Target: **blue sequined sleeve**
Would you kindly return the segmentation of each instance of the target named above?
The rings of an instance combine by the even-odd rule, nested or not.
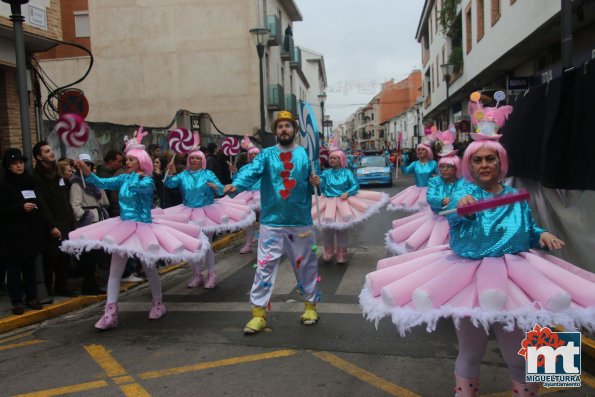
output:
[[[428,183],[428,187],[426,195],[427,200],[432,211],[436,213],[442,210],[443,205],[442,204],[442,200],[444,199],[441,188],[442,184],[442,178],[439,176],[430,179]]]
[[[125,180],[128,174],[122,174],[114,177],[106,178],[101,178],[92,173],[90,175],[85,177],[85,181],[101,189],[108,190],[117,190],[121,187]]]
[[[415,161],[406,166],[404,165],[401,166],[401,170],[405,175],[412,173],[415,169],[415,168],[417,161]]]
[[[527,201],[523,202],[523,207],[526,207],[527,216],[531,223],[529,228],[530,240],[531,247],[536,248],[542,248],[539,242],[541,234],[548,230],[542,228],[537,225],[532,215],[532,211]]]
[[[131,178],[130,185],[130,191],[137,193],[151,193],[155,190],[154,181],[152,177],[145,176],[141,176],[137,174],[139,176],[136,178]]]
[[[251,163],[247,164],[242,167],[242,172],[237,174],[238,175],[232,184],[239,191],[250,190],[252,186],[260,180],[264,172],[265,164],[264,166],[263,156],[259,155],[253,159]]]
[[[213,172],[209,170],[205,170],[207,171],[208,179],[208,181],[216,185],[217,187],[216,194],[219,196],[223,195],[223,189],[224,187]]]
[[[182,173],[180,173],[167,178],[164,180],[164,186],[170,189],[176,188],[181,186],[182,180],[182,176],[181,178]]]
[[[351,172],[347,172],[347,178],[350,184],[350,187],[347,191],[349,196],[353,196],[357,194],[359,190],[359,184],[356,179],[353,173]]]

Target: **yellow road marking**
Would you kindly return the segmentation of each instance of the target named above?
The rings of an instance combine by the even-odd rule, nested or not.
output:
[[[75,393],[107,387],[108,383],[102,379],[101,381],[97,381],[84,383],[63,387],[30,393],[24,394],[20,394],[12,397],[46,397],[57,396],[66,394]]]
[[[312,354],[320,359],[329,363],[335,367],[357,378],[370,385],[386,392],[391,395],[401,397],[420,397],[419,395],[400,387],[354,365],[328,352],[313,352]]]
[[[134,377],[127,375],[126,371],[115,359],[106,348],[101,345],[88,345],[84,347],[93,359],[104,370],[108,377],[112,378],[113,382],[118,385],[126,397],[151,397],[150,393],[144,389],[140,384],[136,383]]]
[[[209,362],[195,364],[173,368],[142,373],[137,375],[141,379],[151,379],[174,375],[195,371],[237,364],[276,358],[285,357],[298,354],[298,351],[294,350],[280,350],[267,353],[243,356]]]
[[[97,362],[106,373],[108,377],[114,377],[126,375],[126,371],[111,355],[107,349],[100,345],[88,345],[84,347],[92,358]]]
[[[17,339],[32,335],[34,332],[35,331],[31,331],[27,332],[0,339],[0,344]]]
[[[42,343],[47,341],[41,340],[28,340],[30,341],[26,341],[12,344],[4,345],[0,346],[0,351],[27,346]]]

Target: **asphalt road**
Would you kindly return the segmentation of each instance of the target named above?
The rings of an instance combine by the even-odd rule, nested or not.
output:
[[[452,396],[454,363],[457,347],[452,324],[445,320],[433,334],[418,328],[404,338],[400,337],[389,320],[380,321],[377,328],[363,318],[357,302],[365,274],[373,269],[377,261],[385,256],[384,236],[394,218],[406,214],[382,212],[350,234],[349,262],[346,266],[321,263],[319,271],[323,302],[319,304],[320,322],[309,328],[298,323],[302,307],[289,264],[285,262],[278,274],[267,330],[259,334],[246,337],[241,331],[249,316],[248,294],[253,278],[255,255],[238,255],[238,245],[222,251],[217,256],[220,285],[214,290],[185,288],[191,272],[186,268],[163,278],[164,300],[169,313],[159,321],[149,321],[150,295],[145,286],[121,296],[121,326],[106,332],[97,332],[92,326],[101,314],[102,306],[96,305],[12,334],[0,335],[0,395],[52,396],[57,395],[90,396],[356,396]],[[507,371],[495,340],[490,340],[481,371],[481,396],[510,396]],[[595,396],[595,381],[585,373],[582,388],[544,391],[553,396]],[[391,195],[412,183],[412,178],[404,178],[385,191]]]

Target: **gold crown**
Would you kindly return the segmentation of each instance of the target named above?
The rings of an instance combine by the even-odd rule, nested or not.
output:
[[[281,121],[289,121],[293,124],[296,131],[299,127],[298,128],[298,123],[293,114],[287,110],[283,110],[278,113],[276,118],[273,122],[272,125],[273,133],[276,129],[277,123]]]

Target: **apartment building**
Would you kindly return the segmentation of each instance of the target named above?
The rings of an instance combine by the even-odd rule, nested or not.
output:
[[[258,54],[250,29],[267,26],[271,32],[263,55],[265,110],[265,120],[267,130],[278,111],[285,108],[296,111],[298,100],[314,97],[326,86],[323,55],[308,50],[305,57],[300,47],[294,44],[292,25],[303,18],[294,0],[266,0],[250,1],[222,0],[215,2],[207,0],[178,0],[174,8],[169,2],[123,2],[116,0],[62,0],[64,12],[65,39],[77,40],[91,50],[93,61],[92,71],[77,87],[83,90],[89,102],[88,121],[113,123],[125,125],[140,124],[157,128],[175,125],[194,128],[198,117],[202,135],[216,134],[215,128],[229,134],[253,134],[260,129],[260,79]],[[60,48],[42,61],[43,70],[59,85],[72,81],[72,76],[82,76],[89,63],[88,55]],[[319,56],[318,61],[310,63],[311,53]],[[322,72],[310,71],[317,66]]]
[[[478,89],[488,95],[499,90],[515,95],[534,85],[548,81],[561,74],[560,37],[561,1],[525,0],[426,0],[420,18],[415,38],[421,44],[425,122],[437,124],[446,129],[446,123],[469,119],[466,110],[469,94]],[[572,1],[573,15],[573,64],[577,67],[594,56],[595,44],[592,39],[595,35],[595,4],[591,1]],[[468,139],[468,129],[463,134],[462,140]],[[461,128],[468,128],[468,120]]]
[[[12,12],[9,4],[0,3],[0,152],[10,147],[23,149],[22,144],[23,140],[20,115],[19,96],[17,86],[16,59],[13,26],[13,22],[9,19]],[[36,53],[47,50],[57,45],[62,38],[62,32],[59,0],[30,0],[29,3],[21,5],[21,13],[25,19],[23,24],[25,53],[28,59],[34,58]],[[31,140],[34,144],[38,139],[39,126],[41,122],[39,102],[35,99],[39,96],[37,76],[28,68],[28,89],[29,106],[28,113],[30,122]]]

